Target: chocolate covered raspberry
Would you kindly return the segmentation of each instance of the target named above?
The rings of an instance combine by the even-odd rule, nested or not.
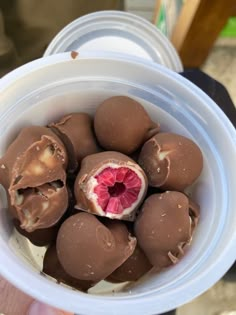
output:
[[[146,199],[135,223],[135,233],[139,245],[146,255],[153,266],[161,268],[169,266],[177,262],[184,254],[185,246],[191,243],[193,231],[196,226],[199,215],[197,208],[190,203],[186,195],[180,192],[172,191],[168,191],[161,194],[154,194]]]
[[[147,187],[147,182],[145,174],[138,164],[133,161],[129,157],[117,152],[107,151],[88,156],[82,161],[81,168],[75,182],[74,190],[77,203],[76,208],[102,216],[108,217],[114,219],[134,220],[136,210],[142,201],[145,195]]]
[[[46,246],[52,243],[56,240],[57,234],[58,233],[59,225],[58,224],[53,226],[49,228],[43,229],[38,229],[33,232],[28,232],[20,227],[20,224],[19,220],[15,219],[14,218],[13,223],[16,229],[19,233],[25,237],[33,244],[40,247]]]
[[[43,264],[43,269],[42,271],[46,274],[57,280],[58,283],[63,283],[76,289],[85,292],[87,292],[89,288],[93,287],[96,283],[92,281],[80,280],[72,277],[66,273],[66,272],[61,265],[58,259],[57,254],[56,246],[55,245],[51,245],[47,250],[44,257]]]
[[[68,218],[62,225],[58,233],[57,240],[57,253],[59,261],[66,272],[71,276],[80,280],[89,280],[97,282],[105,278],[121,265],[134,251],[136,244],[136,239],[130,235],[124,223],[117,221],[113,221],[109,220],[105,225],[98,220],[94,215],[85,212],[81,212]]]
[[[118,151],[125,154],[131,154],[136,150],[148,139],[159,131],[159,127],[156,123],[152,122],[146,111],[140,103],[126,96],[115,96],[106,100],[100,105],[98,107],[95,114],[94,122],[95,134],[101,146],[107,150]]]
[[[130,281],[136,281],[149,271],[152,267],[151,263],[149,261],[144,253],[138,245],[137,245],[132,255],[119,267],[106,279],[107,281],[116,283]]]
[[[203,157],[200,148],[191,140],[183,136],[172,133],[159,133],[147,141],[143,146],[139,157],[138,162],[144,170],[148,178],[149,185],[155,187],[159,187],[163,189],[176,190],[182,191],[188,186],[192,184],[199,176],[203,167]]]
[[[86,113],[72,113],[61,118],[59,122],[53,123],[49,125],[52,129],[58,136],[63,142],[67,150],[69,163],[68,170],[72,172],[76,170],[81,161],[85,156],[95,153],[99,151],[93,132],[93,122],[90,116]]]

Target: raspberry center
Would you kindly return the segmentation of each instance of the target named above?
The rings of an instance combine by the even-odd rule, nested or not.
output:
[[[117,182],[113,185],[115,186],[109,187],[108,186],[108,191],[111,197],[117,197],[121,195],[121,194],[125,192],[126,188],[124,184],[122,183]]]
[[[97,201],[100,206],[104,212],[108,212],[116,214],[121,214],[125,210],[131,207],[137,200],[141,187],[141,180],[137,174],[132,170],[126,167],[116,168],[108,167],[103,170],[97,175],[95,177],[98,183],[94,188],[94,192],[97,196]]]

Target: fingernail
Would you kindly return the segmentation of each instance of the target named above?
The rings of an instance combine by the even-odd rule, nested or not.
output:
[[[34,301],[30,306],[28,311],[28,315],[63,315],[63,312],[60,311],[45,304],[41,303],[37,301]]]

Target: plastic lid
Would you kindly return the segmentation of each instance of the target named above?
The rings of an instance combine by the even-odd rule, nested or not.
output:
[[[183,71],[183,67],[179,57],[175,49],[171,43],[153,24],[138,16],[126,12],[118,11],[99,11],[81,17],[69,24],[59,32],[49,45],[43,56],[51,55],[57,53],[75,50],[76,51],[102,51],[130,55],[163,65],[177,72]]]

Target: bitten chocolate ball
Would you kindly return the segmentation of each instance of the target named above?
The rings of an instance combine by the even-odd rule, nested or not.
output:
[[[15,206],[11,207],[11,210],[15,210],[15,216],[17,216],[21,223],[21,228],[26,230],[28,232],[32,232],[41,229],[48,228],[54,225],[58,222],[65,212],[68,206],[68,192],[66,187],[61,183],[55,182],[50,183],[37,187],[29,188],[15,192]]]
[[[88,114],[84,113],[71,113],[71,114],[64,116],[59,122],[53,123],[49,125],[62,141],[67,149],[69,163],[68,170],[72,172],[76,170],[82,159],[88,155],[93,154],[99,151],[92,128],[93,128],[93,122],[91,118]]]
[[[63,283],[76,289],[80,290],[84,292],[87,292],[89,288],[93,287],[96,284],[91,281],[81,280],[79,280],[74,278],[67,274],[61,265],[58,259],[57,255],[56,246],[52,244],[47,250],[44,257],[43,264],[43,272],[57,280],[58,283]]]
[[[171,133],[159,133],[147,141],[143,146],[139,157],[138,162],[144,170],[148,178],[149,185],[155,187],[159,187],[163,189],[176,190],[182,191],[188,186],[192,184],[199,176],[203,167],[203,157],[201,151],[196,143],[186,137]]]
[[[107,150],[118,151],[125,154],[131,154],[136,150],[148,139],[159,131],[159,126],[153,122],[151,120],[147,113],[141,104],[131,98],[124,96],[115,96],[104,101],[97,109],[95,115],[94,122],[95,134],[101,146]]]
[[[12,144],[8,147],[7,151],[0,161],[0,180],[7,192],[9,204],[9,209],[15,218],[19,219],[22,228],[28,232],[32,232],[39,228],[47,228],[56,224],[67,209],[68,199],[68,193],[65,185],[66,177],[65,169],[67,165],[67,155],[64,146],[58,137],[49,129],[45,127],[35,126],[31,126],[26,128],[23,128]]]
[[[77,203],[76,208],[95,214],[113,219],[134,220],[135,216],[135,212],[141,203],[146,193],[147,185],[147,180],[145,174],[139,165],[127,156],[117,152],[107,151],[88,156],[83,159],[80,171],[76,179],[74,188],[75,196]]]
[[[139,245],[146,255],[153,266],[161,268],[169,266],[172,264],[177,262],[184,254],[185,246],[191,242],[193,229],[196,225],[197,221],[193,222],[191,217],[195,216],[193,210],[190,216],[190,208],[189,201],[186,195],[180,192],[172,191],[168,191],[161,194],[155,194],[146,199],[139,215],[135,223],[135,233]]]
[[[119,267],[106,279],[107,281],[116,283],[130,281],[136,281],[142,277],[145,274],[152,268],[152,266],[147,258],[143,252],[138,245],[137,245],[132,255]]]
[[[66,177],[65,170],[67,163],[67,154],[64,146],[61,141],[49,128],[38,126],[30,126],[22,129],[14,141],[11,143],[3,157],[0,159],[1,183],[6,189],[24,189],[30,187],[37,187],[49,182],[60,180],[64,182]]]
[[[62,225],[58,233],[57,242],[57,252],[58,258],[62,266],[69,275],[77,279],[84,280],[89,280],[97,282],[105,278],[121,265],[134,251],[136,244],[136,239],[130,235],[125,225],[120,222],[111,221],[105,225],[100,222],[95,216],[85,212],[81,212],[68,218]]]

